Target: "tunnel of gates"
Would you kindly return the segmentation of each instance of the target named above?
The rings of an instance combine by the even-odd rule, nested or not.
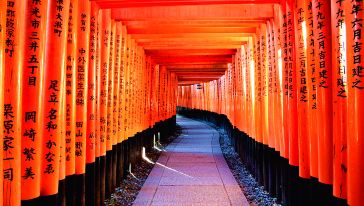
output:
[[[65,0],[0,0],[0,85],[0,127],[3,131],[0,156],[0,205],[100,205],[108,197],[122,177],[140,158],[141,147],[150,148],[154,135],[167,136],[174,128],[177,101],[181,113],[213,121],[225,127],[233,141],[235,147],[254,175],[268,190],[285,204],[324,205],[345,204],[362,205],[364,178],[364,133],[363,118],[364,92],[362,56],[363,0],[320,0],[272,1],[266,0],[238,1],[247,4],[257,3],[261,9],[255,13],[272,12],[273,17],[259,19],[254,29],[242,29],[250,34],[245,36],[222,77],[216,80],[190,85],[186,83],[178,85],[181,77],[156,61],[129,34],[125,24],[113,17],[127,14],[114,12],[106,8],[121,6],[140,7],[143,1]],[[186,1],[162,1],[169,5],[183,5]],[[158,6],[159,1],[151,1],[150,6]]]
[[[363,205],[364,137],[363,129],[364,101],[364,92],[362,52],[362,31],[363,1],[355,1],[298,0],[293,2],[288,1],[275,8],[275,17],[260,25],[253,37],[237,51],[223,77],[213,81],[178,87],[178,100],[179,112],[188,116],[211,121],[223,126],[227,130],[235,148],[254,176],[268,191],[286,204],[299,205]]]

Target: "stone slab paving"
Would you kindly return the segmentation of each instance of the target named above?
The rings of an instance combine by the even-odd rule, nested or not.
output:
[[[134,206],[214,206],[237,205],[249,206],[249,204],[232,174],[224,158],[219,145],[219,135],[217,131],[211,127],[201,122],[178,116],[177,121],[183,130],[181,135],[172,142],[161,155],[147,179],[134,202]]]

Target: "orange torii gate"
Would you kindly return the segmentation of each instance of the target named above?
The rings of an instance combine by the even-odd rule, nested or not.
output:
[[[3,133],[0,143],[2,150],[0,154],[0,205],[44,205],[57,203],[71,205],[101,205],[110,195],[127,172],[131,172],[140,159],[142,147],[150,148],[153,135],[160,133],[162,138],[170,133],[175,123],[177,102],[180,112],[206,114],[210,120],[221,123],[230,135],[242,159],[261,184],[283,204],[361,205],[364,162],[363,158],[362,103],[364,87],[362,83],[362,1],[305,0],[256,0],[252,1],[190,0],[138,0],[134,1],[114,0],[66,0],[60,1],[38,0],[4,0],[0,5],[0,110]]]

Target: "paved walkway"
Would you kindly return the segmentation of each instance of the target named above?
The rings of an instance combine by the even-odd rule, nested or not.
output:
[[[200,205],[213,206],[236,205],[242,205],[247,206],[249,205],[246,199],[231,172],[222,154],[219,144],[219,136],[217,131],[211,127],[203,123],[182,117],[178,116],[177,120],[178,124],[182,126],[183,130],[182,134],[171,143],[161,155],[134,202],[134,205],[171,205],[176,206],[181,205],[185,206]]]

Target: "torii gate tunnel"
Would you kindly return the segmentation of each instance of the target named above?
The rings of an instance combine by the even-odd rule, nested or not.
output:
[[[233,146],[258,182],[284,205],[346,205],[359,206],[364,204],[364,77],[363,30],[364,6],[361,0],[135,0],[0,0],[0,131],[4,131],[0,137],[0,206],[37,205],[103,205],[131,167],[141,159],[141,149],[153,147],[153,136],[160,134],[163,139],[173,133],[177,112],[191,117],[213,122],[225,128],[233,142]]]

